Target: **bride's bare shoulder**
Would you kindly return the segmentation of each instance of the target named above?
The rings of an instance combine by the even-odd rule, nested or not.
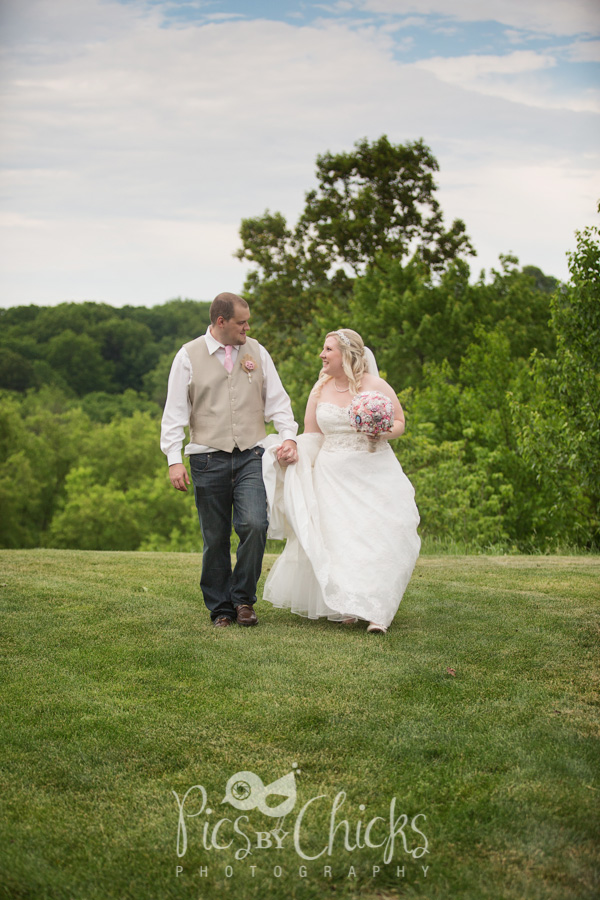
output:
[[[381,390],[382,385],[386,383],[379,377],[369,373],[365,373],[362,377],[361,382],[361,390]]]

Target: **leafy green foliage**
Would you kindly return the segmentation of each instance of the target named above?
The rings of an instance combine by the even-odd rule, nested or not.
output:
[[[69,407],[63,395],[51,388],[46,388],[23,399],[9,395],[0,396],[0,457],[1,467],[0,496],[2,511],[0,530],[0,546],[39,546],[51,520],[67,474],[76,457],[77,447],[88,423],[79,411]]]
[[[8,347],[0,347],[0,383],[4,389],[21,392],[38,385],[38,380],[36,377],[33,363],[27,358],[20,353],[13,350]]]
[[[424,534],[434,539],[455,540],[482,547],[494,544],[510,549],[548,549],[562,542],[580,544],[588,541],[596,509],[593,479],[597,471],[595,399],[577,404],[582,391],[594,399],[596,383],[581,363],[580,332],[572,327],[572,290],[532,265],[521,268],[515,256],[501,254],[499,267],[473,281],[465,258],[472,250],[461,221],[446,230],[435,194],[436,161],[423,142],[394,146],[384,137],[373,143],[359,141],[352,152],[317,157],[317,188],[307,193],[305,208],[295,227],[289,227],[279,212],[242,221],[240,257],[256,264],[245,285],[258,335],[271,350],[301,422],[308,392],[320,369],[318,355],[326,332],[343,326],[356,329],[375,353],[381,374],[403,395],[408,421],[408,434],[397,443],[397,452],[416,487]],[[563,455],[548,455],[534,411],[542,393],[548,393],[553,366],[561,371],[552,384],[579,424],[577,442],[566,440],[566,427],[555,444]],[[594,256],[589,247],[585,260],[578,264],[577,283],[593,284]],[[558,473],[570,466],[573,477],[582,470],[584,452],[595,462],[586,467],[584,492]],[[590,310],[580,313],[593,340],[600,345]],[[540,362],[534,364],[535,377],[529,376],[531,356],[544,360],[546,387],[542,390]],[[544,476],[542,462],[554,459],[554,476]],[[552,481],[561,480],[565,502],[560,502]],[[583,509],[573,528],[572,504]],[[523,422],[515,413],[523,409]]]
[[[342,326],[356,329],[375,353],[381,373],[398,391],[407,415],[407,432],[394,447],[416,490],[424,538],[476,548],[547,551],[561,545],[600,548],[600,245],[597,227],[578,233],[569,284],[562,285],[533,265],[521,268],[514,256],[501,256],[498,269],[473,281],[464,257],[471,249],[461,225],[445,230],[435,194],[436,162],[423,142],[394,147],[385,139],[358,142],[353,153],[321,156],[317,162],[318,188],[307,194],[304,212],[293,230],[279,212],[242,221],[240,257],[256,264],[246,283],[254,334],[271,351],[301,426],[308,394],[321,369],[319,354],[325,334]],[[201,541],[191,490],[184,496],[172,490],[159,446],[159,425],[172,358],[182,343],[207,329],[209,304],[176,300],[153,308],[64,303],[49,310],[33,306],[0,310],[0,504],[0,546],[98,549],[197,550]]]
[[[525,361],[511,359],[510,343],[500,329],[488,333],[480,326],[455,372],[447,361],[426,366],[422,387],[407,393],[405,404],[409,426],[408,434],[398,444],[399,456],[415,486],[425,535],[461,541],[484,548],[495,543],[512,550],[542,548],[557,535],[547,527],[545,514],[549,500],[547,486],[540,486],[520,451],[510,405],[510,395],[525,398],[528,385]]]
[[[594,226],[577,233],[577,249],[569,257],[571,279],[569,285],[553,294],[551,326],[556,337],[556,355],[552,357],[535,354],[531,369],[533,397],[527,405],[514,398],[513,407],[519,430],[519,444],[540,485],[547,485],[552,492],[553,500],[548,509],[550,519],[565,529],[571,540],[600,548],[600,230]]]
[[[100,345],[87,333],[77,334],[68,327],[64,332],[57,334],[50,339],[44,349],[45,358],[62,382],[68,386],[74,394],[81,396],[89,392],[97,390],[106,391],[115,390],[115,370],[110,360],[103,357]]]
[[[423,141],[392,145],[385,135],[371,144],[365,139],[357,142],[352,153],[328,154],[317,157],[317,188],[307,193],[303,212],[294,229],[290,228],[281,213],[266,212],[261,216],[242,220],[240,231],[242,246],[235,255],[256,265],[249,275],[245,287],[252,304],[256,337],[269,345],[278,361],[282,359],[290,341],[294,343],[319,311],[323,296],[334,299],[341,312],[345,312],[355,277],[378,265],[381,258],[392,258],[399,262],[415,254],[433,271],[443,271],[459,256],[474,253],[462,221],[456,220],[447,231],[435,192],[434,172],[439,168],[437,162]]]
[[[305,209],[299,221],[298,234],[302,239],[308,257],[320,259],[331,265],[349,265],[358,275],[381,254],[401,260],[415,252],[434,270],[443,269],[449,260],[454,260],[461,253],[474,253],[462,221],[456,220],[448,231],[444,229],[443,218],[435,193],[436,187],[434,176],[439,167],[436,159],[422,140],[393,146],[385,135],[370,144],[366,138],[358,141],[353,152],[336,154],[326,153],[317,158],[318,188],[307,193]]]
[[[56,546],[85,549],[166,548],[185,538],[185,549],[197,550],[202,543],[191,492],[184,497],[175,493],[168,480],[164,457],[159,448],[159,424],[171,359],[182,342],[206,330],[209,304],[190,301],[173,301],[161,307],[116,309],[102,304],[65,304],[51,308],[25,307],[1,311],[0,382],[6,389],[0,392],[0,547]]]
[[[170,361],[183,342],[204,332],[209,322],[209,303],[175,300],[151,309],[132,307],[116,309],[105,304],[91,303],[65,303],[49,308],[31,306],[0,310],[0,389],[22,392],[46,384],[54,384],[73,396],[83,397],[91,393],[120,394],[130,389],[142,394],[158,365],[162,376],[165,355]]]

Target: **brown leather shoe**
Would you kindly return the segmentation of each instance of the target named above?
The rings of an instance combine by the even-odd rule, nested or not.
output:
[[[232,619],[224,616],[216,618],[213,623],[214,627],[221,627],[221,628],[230,626],[232,623]]]
[[[244,626],[252,626],[258,624],[258,619],[252,606],[248,605],[239,605],[236,609],[236,619],[238,624]]]

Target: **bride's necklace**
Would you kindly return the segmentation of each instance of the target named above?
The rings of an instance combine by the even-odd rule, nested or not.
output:
[[[334,377],[334,387],[337,392],[342,393],[349,391],[349,383],[346,388],[342,389],[338,388],[336,383],[336,379]]]

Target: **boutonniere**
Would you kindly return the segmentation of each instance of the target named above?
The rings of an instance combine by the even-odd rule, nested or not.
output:
[[[244,370],[248,376],[249,383],[252,379],[252,373],[256,368],[256,363],[250,354],[246,354],[241,360],[241,365]]]

